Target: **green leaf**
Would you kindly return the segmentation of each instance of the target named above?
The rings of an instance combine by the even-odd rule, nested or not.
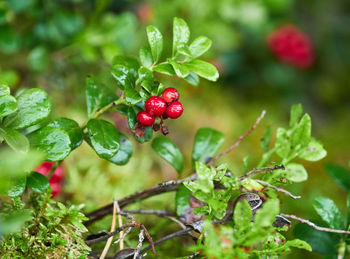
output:
[[[138,142],[143,143],[149,141],[152,137],[153,133],[153,129],[151,125],[150,127],[145,127],[145,132],[144,136],[140,138],[136,136],[135,135],[132,131],[132,130],[137,122],[136,117],[136,115],[141,109],[135,106],[133,107],[130,106],[128,109],[127,118],[128,116],[128,124],[133,136]]]
[[[158,62],[161,56],[163,49],[163,37],[161,33],[155,26],[151,25],[149,25],[146,30],[147,30],[148,41],[151,49],[151,51],[153,58],[154,64]]]
[[[132,155],[133,151],[133,147],[132,143],[126,136],[121,133],[120,134],[120,145],[119,150],[112,158],[108,159],[111,162],[117,165],[123,165],[127,164],[129,160]]]
[[[154,151],[158,153],[161,157],[172,165],[176,170],[179,174],[180,174],[183,168],[184,159],[182,154],[176,145],[169,139],[165,137],[162,136],[154,138],[151,145]]]
[[[216,67],[212,64],[201,60],[196,59],[189,62],[183,63],[189,70],[210,81],[215,81],[219,78],[219,74]]]
[[[183,78],[187,77],[189,75],[190,71],[184,63],[178,63],[175,61],[171,59],[168,59],[168,61],[172,66],[175,72],[178,77]]]
[[[287,131],[283,128],[278,128],[277,130],[275,144],[274,144],[276,152],[276,154],[282,158],[286,158],[290,152],[291,148],[291,146],[289,138]]]
[[[93,117],[96,112],[97,111],[102,108],[109,104],[118,99],[118,97],[112,92],[103,85],[97,82],[93,77],[89,76],[86,79],[86,86],[85,90],[87,107],[88,115],[89,117]]]
[[[135,83],[137,76],[137,72],[139,68],[139,65],[137,60],[132,58],[120,56],[115,56],[112,62],[112,68],[111,72],[118,82],[122,90],[135,87]]]
[[[336,205],[331,199],[324,197],[316,197],[313,203],[313,206],[316,211],[325,223],[327,223],[330,228],[337,229],[343,229],[345,224],[344,223],[344,217],[341,213]]]
[[[26,222],[32,220],[33,216],[32,215],[32,211],[28,209],[23,209],[25,210],[20,210],[12,211],[9,213],[4,213],[0,214],[0,221],[1,227],[0,232],[0,236],[9,234],[13,233],[17,233],[21,231],[25,225]]]
[[[101,158],[110,159],[117,154],[120,146],[120,138],[118,130],[111,123],[104,120],[90,119],[87,125],[89,140],[90,138],[91,145],[95,151]]]
[[[139,73],[139,77],[141,84],[148,92],[149,93],[151,93],[155,86],[154,77],[152,72],[148,69],[144,67],[141,67],[138,72]]]
[[[152,54],[151,50],[149,46],[145,46],[140,49],[139,55],[141,63],[144,67],[148,67],[148,68],[152,66],[153,62]]]
[[[73,150],[82,144],[83,139],[83,135],[82,130],[77,122],[71,119],[70,119],[62,117],[57,119],[56,119],[49,123],[48,126],[56,128],[59,128],[65,131],[68,135],[70,139],[71,145],[70,143],[71,150]]]
[[[300,145],[302,147],[307,146],[308,144],[311,140],[311,119],[309,115],[307,114],[305,114],[300,121],[296,127],[295,131],[292,133],[291,138],[291,142],[293,147],[295,147],[298,145]]]
[[[46,191],[49,186],[49,182],[48,178],[41,174],[36,172],[31,172],[31,173],[27,178],[27,186],[33,190],[33,191],[41,193]]]
[[[308,177],[307,171],[305,169],[303,165],[295,163],[290,163],[285,167],[285,171],[280,171],[285,173],[287,179],[294,182],[299,182],[306,181]]]
[[[6,86],[8,85],[0,84],[0,97],[8,95],[10,95],[10,87]]]
[[[192,54],[189,48],[186,44],[179,44],[179,45],[177,50],[178,54],[182,54],[182,55],[191,59],[192,59]]]
[[[24,152],[24,153],[28,152],[29,148],[29,141],[26,136],[23,135],[17,131],[12,129],[6,128],[1,128],[0,126],[0,136],[2,136],[10,147],[17,152]]]
[[[190,203],[191,191],[182,184],[180,184],[176,193],[175,201],[176,211],[177,215],[180,216],[185,214],[185,210],[190,207]]]
[[[314,139],[312,139],[309,143],[307,147],[306,146],[303,150],[302,149],[298,155],[298,157],[308,161],[317,161],[322,159],[327,155],[327,151],[323,148],[322,144]]]
[[[294,240],[287,241],[284,245],[284,248],[294,247],[300,249],[304,249],[310,252],[312,251],[312,249],[310,245],[306,242],[302,240],[298,239],[294,239]]]
[[[260,142],[259,140],[260,146],[264,153],[268,152],[272,134],[271,126],[268,126],[265,131],[265,132],[263,136],[260,140]]]
[[[234,213],[234,217],[233,217],[235,225],[236,228],[241,229],[247,229],[249,228],[252,217],[252,211],[250,206],[247,200],[245,199],[241,199],[243,200],[238,201],[235,208]]]
[[[326,164],[324,167],[327,173],[332,177],[334,181],[344,188],[346,191],[350,192],[350,173],[346,169],[335,164]]]
[[[5,127],[16,129],[22,129],[37,124],[50,116],[52,106],[51,101],[48,96],[43,90],[36,88],[25,90],[25,91],[21,93],[17,99],[18,108],[16,112],[11,114],[5,118],[4,123],[3,123]]]
[[[16,111],[17,109],[17,102],[15,98],[13,96],[9,95],[2,95],[4,96],[0,96],[0,118],[4,117]]]
[[[160,73],[165,74],[170,76],[174,76],[176,74],[174,69],[173,68],[171,64],[167,63],[162,63],[164,64],[159,64],[154,67],[153,68],[152,70],[157,72]]]
[[[202,127],[204,128],[200,128],[197,132],[194,140],[194,144],[192,154],[192,160],[195,161],[199,161],[205,163],[209,161],[218,151],[222,145],[225,137],[223,133],[214,129],[206,127]]]
[[[257,227],[268,227],[272,226],[272,225],[275,220],[276,216],[279,212],[279,200],[274,199],[270,199],[264,203],[262,208],[258,210],[255,216],[254,226]]]
[[[299,121],[302,115],[303,111],[302,105],[300,104],[295,104],[297,105],[293,105],[291,109],[290,119],[290,123],[289,124],[291,128],[295,127]]]
[[[136,90],[132,88],[127,88],[129,89],[126,89],[124,93],[125,93],[125,98],[127,103],[133,105],[134,105],[139,102],[143,99],[140,95]]]
[[[70,139],[67,133],[63,130],[58,128],[54,128],[50,126],[46,126],[32,133],[28,136],[31,146],[35,149],[41,151],[46,154],[46,160],[53,161],[59,161],[64,159],[70,154],[71,150],[70,146],[71,144]]]
[[[195,58],[199,57],[205,53],[211,46],[212,45],[212,41],[208,38],[204,36],[201,36],[197,38],[190,44],[189,48],[192,54],[192,57]]]
[[[196,86],[198,86],[200,80],[199,79],[198,75],[192,72],[190,72],[188,76],[183,79],[185,80],[190,84]]]
[[[186,44],[189,40],[190,35],[190,31],[187,24],[183,19],[175,17],[173,21],[173,51],[172,55],[175,56],[177,53],[178,46],[181,44]]]
[[[20,196],[24,193],[26,186],[26,177],[20,177],[15,179],[14,179],[12,188],[8,191],[8,196],[11,197],[16,197]]]

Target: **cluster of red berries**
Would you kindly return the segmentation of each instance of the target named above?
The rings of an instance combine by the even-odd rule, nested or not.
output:
[[[283,62],[290,64],[299,68],[307,68],[311,66],[314,60],[314,56],[313,45],[311,40],[308,35],[307,35],[294,26],[292,25],[285,25],[276,30],[269,35],[267,39],[267,43],[271,51]]]
[[[166,88],[163,93],[161,97],[157,96],[153,96],[147,99],[145,106],[145,111],[140,111],[137,115],[137,121],[143,126],[153,126],[156,117],[161,117],[162,120],[168,118],[175,119],[181,116],[183,112],[183,108],[182,104],[178,101],[179,97],[178,91],[174,88]]]
[[[60,193],[62,189],[62,184],[64,177],[64,169],[62,165],[59,165],[55,170],[53,174],[49,180],[49,183],[52,189],[52,197],[54,197]],[[38,166],[38,167],[34,169],[34,171],[46,176],[48,175],[55,162],[52,162],[46,161],[42,163]]]

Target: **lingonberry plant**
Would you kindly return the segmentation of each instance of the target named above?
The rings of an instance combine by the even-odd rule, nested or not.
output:
[[[55,184],[60,184],[63,176],[61,162],[85,140],[99,157],[117,165],[126,165],[133,152],[132,142],[126,135],[119,132],[113,124],[98,118],[107,111],[116,111],[126,116],[131,134],[139,143],[151,141],[153,132],[160,129],[164,135],[169,131],[164,122],[165,118],[178,119],[184,111],[179,99],[179,92],[174,88],[168,88],[157,80],[157,73],[180,77],[194,85],[199,84],[199,76],[215,82],[219,74],[213,64],[197,59],[211,47],[211,41],[202,35],[189,44],[190,32],[184,20],[175,17],[173,27],[173,45],[172,56],[159,63],[163,50],[163,36],[155,26],[147,26],[148,45],[140,50],[140,61],[130,57],[116,56],[113,61],[111,71],[120,88],[119,96],[90,75],[86,80],[87,121],[81,125],[69,118],[51,118],[51,100],[43,90],[34,87],[11,96],[9,87],[2,85],[0,89],[0,141],[8,144],[9,148],[1,152],[1,156],[10,158],[0,160],[1,181],[0,192],[8,194],[2,204],[3,210],[0,216],[2,241],[0,248],[0,254],[6,258],[69,258],[106,257],[114,235],[120,234],[120,250],[113,258],[143,258],[150,248],[156,256],[156,245],[172,238],[187,235],[196,242],[187,250],[194,253],[188,257],[203,256],[210,258],[248,258],[277,256],[289,252],[292,247],[311,250],[311,245],[300,239],[286,240],[282,233],[288,230],[291,223],[288,219],[294,219],[310,225],[317,230],[346,234],[350,232],[342,229],[348,224],[334,204],[327,198],[318,198],[315,204],[316,211],[330,228],[320,227],[296,216],[281,213],[279,207],[279,193],[294,199],[300,199],[284,188],[295,182],[301,182],[307,180],[307,173],[300,160],[317,161],[327,155],[322,144],[311,136],[311,120],[308,114],[303,114],[301,105],[292,106],[289,128],[278,128],[272,145],[272,127],[267,128],[260,142],[263,154],[259,163],[253,167],[245,161],[244,172],[231,171],[226,165],[217,163],[220,158],[232,150],[256,128],[265,115],[265,110],[253,126],[230,147],[219,154],[224,141],[224,134],[212,128],[200,128],[196,133],[193,146],[191,176],[175,181],[167,181],[118,200],[97,210],[83,214],[81,206],[65,205],[52,199]],[[133,213],[155,214],[160,217],[168,217],[184,229],[154,241],[145,226],[133,218]],[[158,136],[152,139],[151,148],[173,166],[180,175],[184,170],[184,158],[176,144],[165,136]],[[124,211],[126,206],[149,197],[176,190],[175,211],[151,210]],[[89,233],[88,226],[109,214],[113,215],[110,232]],[[140,228],[137,246],[125,248],[122,243],[132,228]],[[129,222],[116,228],[116,215],[126,217]],[[108,240],[103,251],[92,245]],[[142,247],[145,235],[151,245]],[[348,244],[348,240],[342,239],[342,248]],[[16,220],[15,229],[10,223]],[[269,163],[273,158],[275,165]]]

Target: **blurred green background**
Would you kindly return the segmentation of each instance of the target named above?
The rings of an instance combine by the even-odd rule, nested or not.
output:
[[[166,41],[166,52],[170,53],[173,17],[177,16],[187,20],[194,37],[204,34],[213,40],[213,45],[205,59],[215,64],[220,72],[220,80],[214,84],[203,80],[197,88],[178,80],[170,80],[165,75],[158,78],[168,86],[179,90],[185,111],[180,120],[169,122],[170,138],[180,147],[186,156],[187,173],[190,174],[192,143],[196,130],[203,126],[210,126],[226,133],[226,148],[249,128],[263,109],[267,109],[267,115],[257,130],[242,143],[240,147],[223,159],[237,175],[243,174],[242,159],[249,154],[251,167],[255,166],[262,153],[259,148],[259,140],[268,124],[275,128],[288,124],[290,105],[302,102],[305,111],[312,115],[314,136],[322,141],[329,155],[321,162],[304,164],[310,176],[308,182],[292,185],[291,191],[304,197],[300,202],[282,196],[282,211],[314,220],[319,220],[311,205],[314,198],[321,195],[333,198],[345,214],[346,193],[328,175],[323,168],[324,163],[331,162],[347,167],[350,157],[350,26],[350,2],[345,0],[321,1],[279,0],[151,0],[146,1],[106,0],[1,0],[0,5],[0,81],[11,86],[13,92],[28,87],[39,87],[46,90],[52,98],[54,105],[54,117],[61,116],[75,119],[81,123],[86,119],[84,87],[86,74],[94,74],[108,86],[114,89],[116,85],[109,72],[112,58],[117,54],[137,56],[139,48],[146,43],[145,27],[151,23],[160,28]],[[177,178],[177,173],[151,150],[148,143],[141,145],[135,142],[134,156],[126,166],[120,167],[98,158],[95,153],[84,145],[75,151],[64,163],[67,175],[61,200],[73,203],[85,203],[88,211],[111,202],[113,197],[121,198],[133,192],[160,182]],[[284,24],[294,24],[311,37],[314,45],[316,60],[311,68],[303,70],[281,63],[272,54],[266,44],[267,34]],[[174,194],[166,194],[133,206],[137,208],[165,208],[171,210],[174,206]],[[169,222],[150,217],[139,217],[157,238],[176,229],[176,225],[164,231]],[[115,112],[107,114],[106,118],[114,122],[121,132],[128,133],[126,118]],[[322,258],[326,255],[315,252],[311,253],[294,250],[287,258]],[[174,242],[163,243],[163,250],[172,249],[174,257],[183,255],[184,250],[179,239],[178,245]],[[94,225],[95,230],[107,229],[111,220],[108,218]],[[130,237],[127,242],[134,244]]]

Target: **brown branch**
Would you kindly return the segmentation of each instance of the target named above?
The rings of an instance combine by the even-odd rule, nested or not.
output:
[[[119,205],[121,209],[128,205],[133,203],[136,201],[143,200],[150,197],[160,194],[177,190],[179,185],[188,180],[193,180],[197,179],[197,175],[192,175],[192,176],[176,181],[167,181],[159,184],[150,188],[140,191],[118,200]],[[113,203],[111,203],[101,208],[86,214],[89,219],[88,221],[84,222],[85,226],[88,226],[94,222],[102,218],[107,215],[112,213]]]
[[[256,174],[258,174],[264,172],[273,172],[271,171],[282,169],[280,170],[285,170],[285,169],[284,165],[276,165],[272,167],[262,168],[256,169],[258,168],[256,168],[250,171],[242,176],[238,178],[238,180],[242,180],[246,178],[248,178]]]
[[[206,164],[209,166],[213,165],[214,161],[215,162],[223,156],[227,154],[233,150],[234,149],[238,147],[241,142],[242,141],[256,128],[264,117],[266,113],[266,112],[264,109],[261,114],[257,119],[253,126],[244,134],[238,138],[238,139],[234,144],[224,151],[219,154],[215,157],[209,160],[210,161]]]
[[[270,184],[264,181],[260,180],[254,180],[261,184],[265,186],[269,187],[277,191],[278,192],[284,193],[286,195],[294,199],[299,199],[302,197],[300,196],[296,196],[292,194],[286,190],[276,186]]]
[[[314,223],[308,220],[298,217],[294,215],[284,214],[279,214],[282,216],[286,218],[288,218],[296,220],[304,224],[306,224],[315,229],[321,231],[334,233],[343,234],[349,234],[350,236],[350,231],[342,230],[340,230],[328,228],[318,226]]]
[[[175,212],[168,211],[164,210],[145,210],[142,209],[138,210],[125,210],[121,211],[121,213],[136,214],[140,214],[153,215],[161,217],[166,217],[177,216]]]

